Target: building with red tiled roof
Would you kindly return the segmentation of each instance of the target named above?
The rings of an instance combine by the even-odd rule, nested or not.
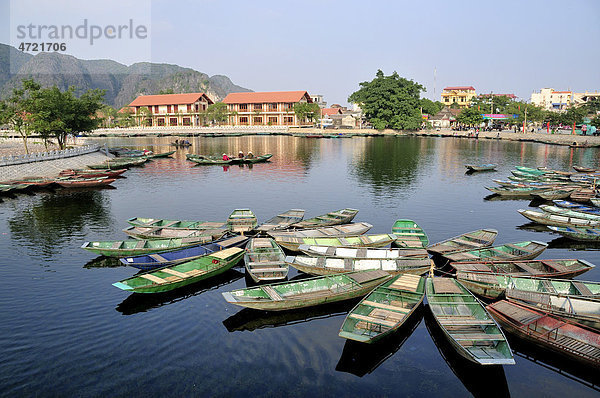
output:
[[[227,95],[223,101],[228,107],[230,114],[228,124],[235,126],[262,126],[266,125],[278,126],[282,125],[289,126],[297,126],[305,123],[305,121],[299,121],[294,111],[294,105],[298,103],[312,103],[312,100],[307,91],[281,91],[277,92],[251,92],[231,93]]]
[[[215,103],[204,93],[182,93],[180,94],[142,95],[138,97],[128,105],[134,110],[137,124],[147,126],[167,126],[171,127],[182,126],[201,126],[203,122],[200,114],[206,110],[209,105]]]
[[[330,115],[341,114],[343,113],[341,108],[322,108],[321,110],[321,114],[324,115]]]
[[[443,89],[441,96],[441,102],[445,105],[449,106],[455,103],[461,108],[465,108],[469,106],[472,98],[476,96],[475,88],[471,86],[451,86]]]

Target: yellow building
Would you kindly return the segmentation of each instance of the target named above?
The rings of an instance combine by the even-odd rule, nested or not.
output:
[[[476,96],[475,88],[471,86],[458,86],[454,87],[448,87],[444,88],[441,94],[441,101],[445,106],[450,106],[454,103],[458,104],[460,108],[464,108],[469,107],[472,98]]]
[[[208,106],[214,103],[205,93],[185,93],[181,94],[147,95],[138,96],[129,106],[135,111],[134,115],[138,125],[147,127],[156,126],[163,127],[191,126],[198,127],[203,123],[201,115],[206,110]]]
[[[285,91],[281,92],[254,92],[232,93],[228,94],[223,101],[228,107],[230,113],[228,124],[232,126],[297,126],[308,123],[298,120],[294,110],[294,104],[305,102],[312,103],[312,99],[306,91]]]

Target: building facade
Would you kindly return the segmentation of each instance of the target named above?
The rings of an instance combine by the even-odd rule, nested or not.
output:
[[[228,125],[235,126],[297,126],[310,124],[302,120],[299,120],[294,111],[295,104],[300,103],[312,103],[312,99],[306,91],[284,91],[280,92],[254,92],[232,93],[228,94],[223,101],[227,106],[230,114],[228,117]]]
[[[448,87],[444,88],[441,94],[441,102],[447,106],[451,106],[454,102],[461,108],[465,108],[470,106],[471,99],[476,96],[476,92],[474,87],[470,86],[456,86],[452,87]]]
[[[187,93],[183,94],[145,95],[138,96],[129,106],[134,110],[134,117],[138,126],[154,127],[170,127],[185,126],[198,127],[203,124],[203,119],[201,113],[205,111],[209,105],[215,103],[204,93]]]
[[[595,92],[590,92],[586,91],[585,93],[574,93],[573,96],[573,102],[572,102],[574,106],[579,106],[587,104],[590,101],[596,101],[600,99],[600,92],[594,91]]]
[[[532,93],[530,101],[532,104],[544,108],[542,109],[549,110],[558,111],[565,110],[572,104],[573,100],[573,93],[570,91],[556,91],[551,88],[542,88],[539,93]]]

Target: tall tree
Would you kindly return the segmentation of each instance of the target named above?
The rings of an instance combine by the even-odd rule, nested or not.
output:
[[[483,121],[483,117],[480,111],[475,107],[469,107],[471,108],[466,108],[461,111],[456,118],[456,121],[465,125],[471,126],[475,126],[480,125]]]
[[[294,111],[299,121],[303,122],[304,121],[309,121],[311,122],[317,119],[320,115],[320,110],[319,106],[315,103],[299,102],[294,105]]]
[[[430,99],[426,98],[422,98],[421,101],[421,108],[423,113],[425,114],[434,115],[440,111],[444,106],[444,104],[439,101],[431,101]]]
[[[35,104],[35,97],[41,88],[40,84],[31,79],[24,79],[20,88],[13,89],[11,96],[4,101],[0,102],[0,122],[9,126],[14,131],[21,136],[24,146],[25,152],[29,154],[27,143],[28,137],[34,130],[32,122],[33,105]]]
[[[364,113],[367,120],[377,129],[391,128],[401,130],[418,130],[421,124],[420,97],[421,91],[425,91],[423,86],[413,81],[400,77],[395,71],[392,75],[386,76],[379,69],[374,80],[360,83],[361,88],[349,96],[348,101],[359,104]]]
[[[222,102],[218,102],[208,106],[206,112],[207,119],[216,124],[219,125],[227,121],[229,114],[228,109],[226,104]]]

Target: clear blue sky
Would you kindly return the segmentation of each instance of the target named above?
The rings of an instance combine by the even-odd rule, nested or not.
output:
[[[142,15],[142,21],[151,12],[151,60],[190,67],[206,73],[227,75],[237,84],[257,91],[304,90],[325,95],[327,103],[346,103],[348,95],[357,89],[359,82],[372,79],[378,67],[388,74],[394,71],[427,87],[424,96],[438,99],[442,88],[451,85],[473,85],[478,92],[513,93],[527,100],[532,92],[546,86],[561,90],[600,90],[600,0],[417,1],[334,1],[322,0],[284,1],[154,0],[144,9],[142,1],[123,0],[93,3],[81,1],[55,0],[43,12],[29,6],[32,14],[38,12],[51,23],[52,18],[92,18],[98,14],[94,7],[100,7],[110,15],[124,17]],[[128,64],[150,55],[148,50],[139,54],[113,45],[109,50],[110,58]],[[94,58],[94,53],[82,51],[73,55],[84,58]],[[436,94],[434,98],[434,68],[437,69]],[[109,56],[98,50],[101,57]]]

